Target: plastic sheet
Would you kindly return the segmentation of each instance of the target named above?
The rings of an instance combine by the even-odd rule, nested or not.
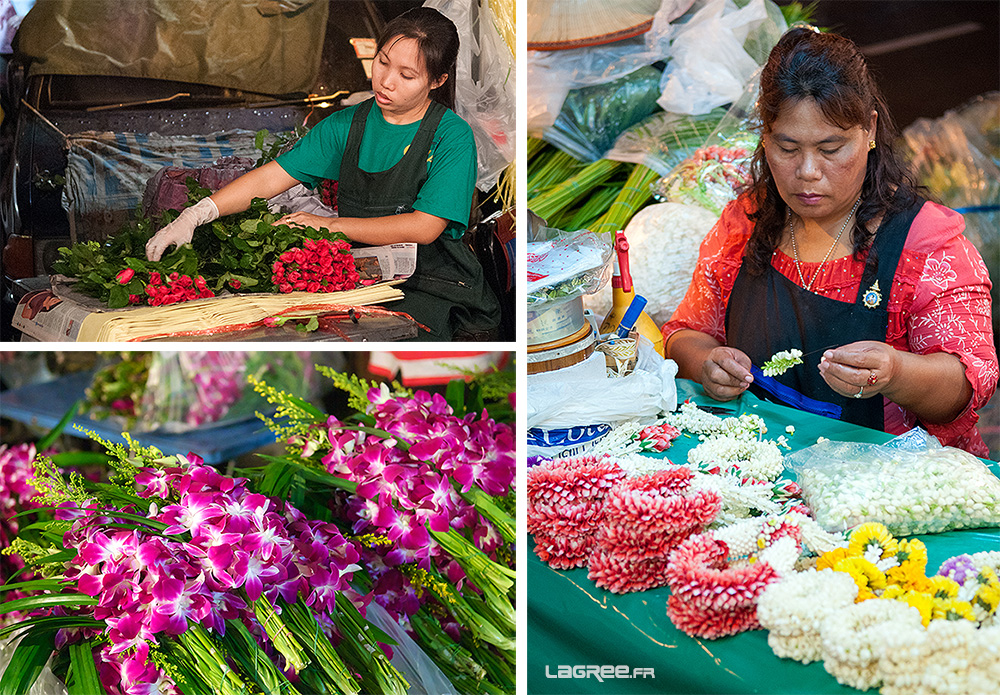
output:
[[[489,2],[470,2],[466,0],[426,0],[425,6],[437,9],[456,24],[461,41],[457,65],[456,98],[456,112],[471,125],[476,140],[478,163],[477,186],[484,192],[496,184],[500,174],[513,159],[516,153],[516,86],[513,55],[498,31],[498,19]]]
[[[329,8],[328,2],[313,0],[158,0],[154,2],[123,2],[119,0],[47,0],[36,4],[20,23],[17,49],[32,61],[29,74],[99,75],[148,78],[211,85],[273,95],[309,92],[318,76]]]
[[[138,431],[154,431],[181,433],[207,426],[222,426],[252,418],[258,409],[269,409],[264,399],[256,394],[247,377],[267,378],[268,383],[283,391],[301,394],[308,392],[311,370],[296,353],[241,352],[163,351],[150,353],[126,353],[97,372],[88,389],[85,407],[94,418],[112,417],[122,421],[126,428]]]
[[[527,300],[529,305],[545,302],[562,301],[595,292],[606,284],[610,276],[613,248],[609,240],[589,231],[569,232],[547,227],[538,227],[533,230],[532,239],[527,243],[528,263]]]
[[[824,441],[787,457],[784,466],[795,473],[803,491],[803,497],[820,524],[828,531],[845,531],[867,522],[881,522],[895,535],[906,536],[925,533],[936,533],[956,529],[1000,526],[1000,482],[980,459],[960,449],[945,447],[924,430],[917,428],[882,445]]]
[[[529,133],[538,134],[553,124],[570,89],[606,83],[624,76],[644,66],[648,66],[669,56],[671,40],[677,29],[671,22],[684,14],[693,5],[693,0],[663,0],[660,9],[654,17],[652,27],[637,40],[627,40],[592,47],[553,51],[528,51],[527,81],[533,87],[529,90],[527,109]]]
[[[710,0],[677,34],[671,48],[671,61],[664,72],[662,94],[657,103],[667,112],[697,114],[708,113],[712,108],[737,101],[756,69],[765,62],[768,54],[786,28],[780,9],[769,0],[753,0],[739,8],[730,0]]]
[[[599,159],[610,149],[620,134],[656,111],[661,71],[651,66],[645,66],[625,76],[604,84],[578,88],[569,92],[554,123],[543,132],[542,138],[579,160],[589,162]]]
[[[400,626],[381,605],[373,601],[366,606],[365,619],[388,634],[397,643],[391,646],[392,652],[391,664],[403,675],[409,685],[406,695],[457,695],[456,689],[440,669],[421,648]]]

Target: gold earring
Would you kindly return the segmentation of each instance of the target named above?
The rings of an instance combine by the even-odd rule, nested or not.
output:
[[[874,149],[876,148],[876,144],[875,140],[870,140],[868,143],[868,147],[869,151]]]

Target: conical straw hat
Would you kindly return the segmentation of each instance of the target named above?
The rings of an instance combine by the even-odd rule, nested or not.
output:
[[[528,4],[528,50],[552,50],[576,48],[603,44],[640,35],[651,28],[653,17],[660,7],[661,0],[531,0]]]

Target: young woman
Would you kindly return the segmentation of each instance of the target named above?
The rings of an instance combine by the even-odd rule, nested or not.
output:
[[[419,333],[422,340],[489,339],[499,324],[500,306],[484,279],[479,261],[461,239],[468,224],[477,171],[476,152],[471,127],[450,109],[454,98],[454,73],[460,39],[453,23],[433,8],[414,8],[389,22],[379,39],[372,69],[373,98],[322,119],[291,151],[243,176],[184,212],[147,242],[147,257],[156,261],[169,246],[190,243],[195,228],[219,217],[245,210],[253,198],[270,198],[301,182],[313,187],[323,179],[338,180],[338,217],[329,218],[298,212],[284,216],[278,222],[342,232],[358,244],[381,245],[406,242],[418,243],[416,273],[400,286],[406,297],[388,308],[407,313],[429,329]]]
[[[763,136],[753,159],[751,189],[729,205],[703,243],[692,283],[681,305],[663,329],[668,356],[678,363],[680,376],[698,380],[711,397],[727,401],[747,390],[798,407],[899,435],[919,423],[944,443],[984,456],[989,454],[976,428],[977,411],[997,388],[998,368],[990,321],[990,279],[979,253],[963,235],[964,221],[959,213],[919,198],[893,148],[894,135],[887,109],[855,44],[843,37],[794,28],[777,43],[762,73],[758,104]],[[751,374],[751,368],[792,347],[805,353],[805,363],[776,378],[780,386]]]

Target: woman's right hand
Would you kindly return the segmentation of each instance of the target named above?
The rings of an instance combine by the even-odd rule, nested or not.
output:
[[[717,346],[710,351],[702,364],[701,383],[706,393],[715,400],[724,401],[732,400],[744,392],[754,380],[750,372],[752,362],[746,354],[735,348],[724,346]]]
[[[179,246],[191,242],[195,228],[203,224],[213,221],[219,217],[219,212],[214,202],[209,198],[205,198],[194,205],[184,209],[176,219],[159,230],[146,244],[146,256],[149,261],[158,261],[169,246]]]

